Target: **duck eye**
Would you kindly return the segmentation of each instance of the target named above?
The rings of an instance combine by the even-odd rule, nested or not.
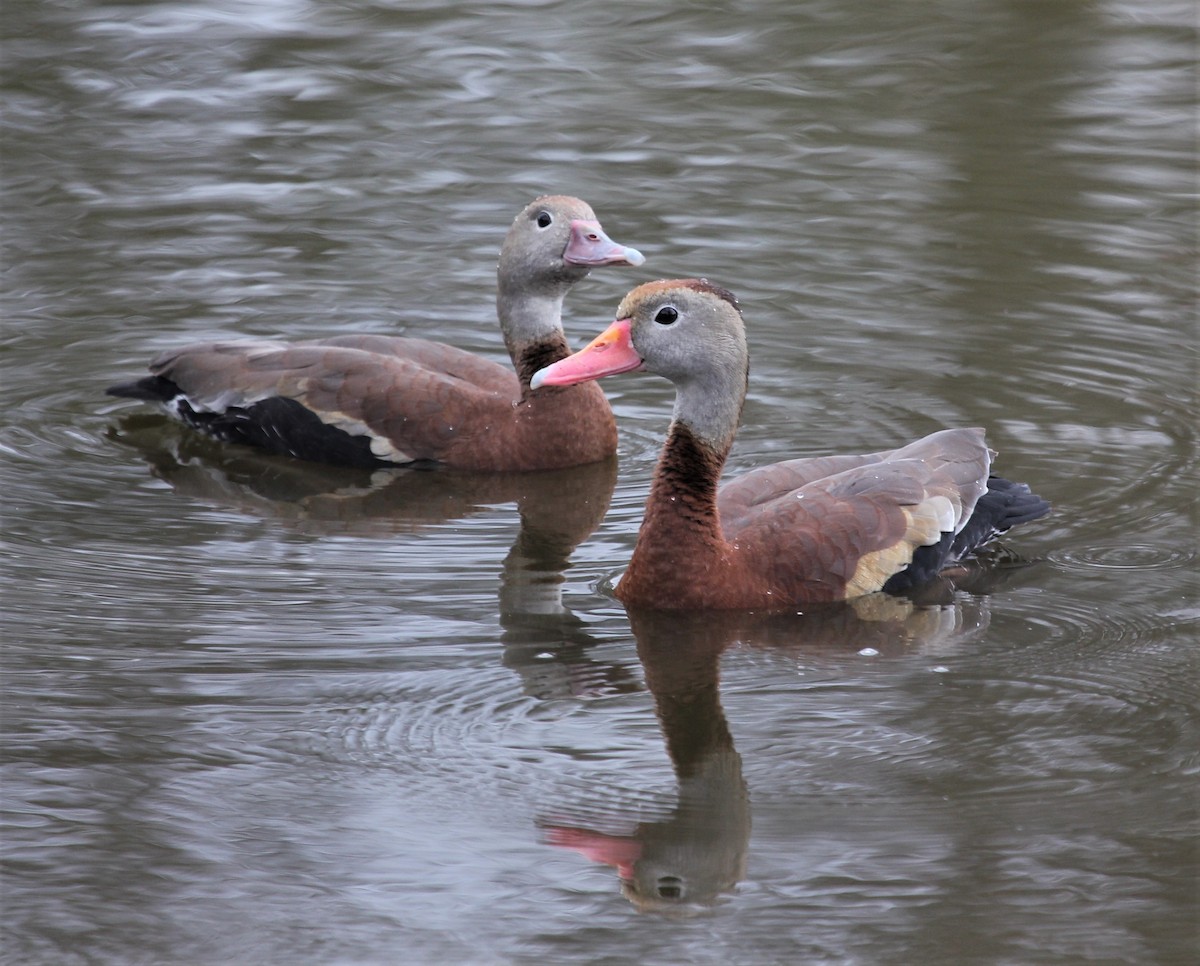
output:
[[[536,222],[539,228],[547,228],[552,224],[553,220],[551,215],[547,211],[542,211],[537,215]]]
[[[654,317],[654,321],[664,326],[673,324],[678,318],[679,313],[673,306],[665,306],[658,311]]]

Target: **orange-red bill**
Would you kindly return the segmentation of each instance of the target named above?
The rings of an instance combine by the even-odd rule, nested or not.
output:
[[[573,354],[536,372],[530,382],[531,389],[537,389],[546,386],[567,386],[641,368],[644,362],[632,344],[631,328],[632,319],[627,318],[616,321],[584,348]]]

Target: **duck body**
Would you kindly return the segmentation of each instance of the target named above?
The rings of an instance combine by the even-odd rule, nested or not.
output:
[[[626,605],[663,609],[782,610],[804,604],[840,601],[879,591],[898,593],[929,580],[1003,531],[1049,512],[1049,505],[1026,487],[991,475],[992,454],[980,428],[953,429],[937,432],[898,449],[869,454],[792,460],[761,467],[719,488],[718,482],[734,437],[746,394],[748,357],[740,311],[732,294],[701,280],[671,280],[640,285],[623,300],[616,322],[584,350],[535,374],[533,386],[554,385],[642,368],[669,377],[678,388],[674,417],[655,471],[634,555],[615,592]]]
[[[546,196],[531,203],[515,219],[502,248],[498,270],[497,310],[513,369],[445,344],[414,338],[364,334],[296,342],[248,340],[197,343],[164,353],[150,363],[151,376],[107,389],[113,395],[158,402],[183,423],[226,442],[246,444],[303,459],[350,466],[441,464],[469,470],[526,470],[559,468],[606,459],[616,451],[616,428],[608,403],[596,385],[533,392],[528,383],[534,371],[570,354],[561,325],[561,305],[569,288],[598,265],[643,263],[641,253],[609,240],[585,202],[564,196]]]

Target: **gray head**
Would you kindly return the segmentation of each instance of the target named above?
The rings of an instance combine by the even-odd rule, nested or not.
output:
[[[746,393],[748,373],[748,353],[743,320],[736,298],[728,291],[701,279],[679,279],[650,282],[633,289],[622,301],[617,312],[618,320],[583,350],[536,373],[531,383],[533,388],[549,385],[566,385],[620,372],[644,370],[666,377],[677,387],[674,417],[715,448],[728,447],[735,432]]]
[[[516,362],[524,347],[561,335],[561,304],[570,287],[587,276],[591,268],[604,265],[642,265],[644,258],[638,250],[614,243],[604,232],[590,207],[579,199],[567,196],[542,196],[524,208],[512,223],[501,250],[498,271],[497,309],[502,330],[510,353]]]
[[[590,206],[578,198],[558,195],[541,196],[525,207],[512,223],[501,249],[498,270],[501,289],[516,288],[547,295],[560,292],[586,277],[591,268],[604,265],[641,265],[645,258],[635,249],[615,243],[606,235]]]

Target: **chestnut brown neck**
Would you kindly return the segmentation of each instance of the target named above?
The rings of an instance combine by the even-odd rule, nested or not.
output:
[[[667,505],[677,508],[679,519],[690,523],[697,528],[712,531],[719,535],[720,530],[716,502],[717,486],[726,456],[698,438],[686,424],[676,420],[672,425],[656,470],[649,499],[657,505]]]
[[[532,376],[540,369],[564,358],[570,354],[564,334],[560,331],[542,337],[513,351],[513,361],[522,389],[522,399],[528,398],[530,394],[529,386]]]
[[[703,588],[719,584],[730,563],[731,545],[723,538],[717,506],[717,486],[728,451],[718,451],[697,437],[684,422],[674,421],[654,475],[644,518],[633,557],[616,593],[625,603],[665,602],[674,607],[703,606],[698,597]]]

